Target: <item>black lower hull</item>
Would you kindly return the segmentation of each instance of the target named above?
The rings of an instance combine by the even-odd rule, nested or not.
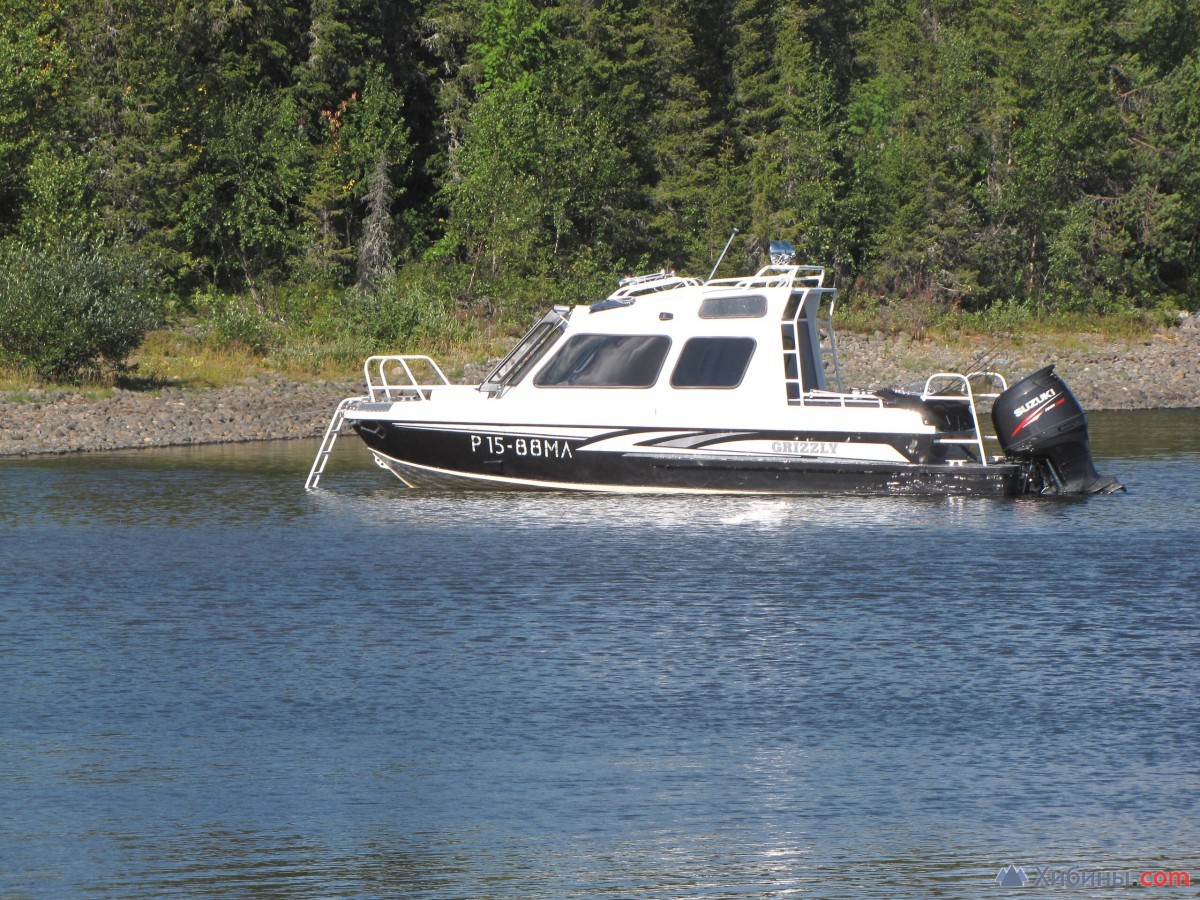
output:
[[[654,446],[621,451],[589,449],[587,440],[536,437],[498,438],[424,426],[369,422],[354,424],[357,431],[383,465],[412,487],[571,490],[622,492],[692,492],[715,493],[905,495],[1016,495],[1030,491],[1028,471],[1017,463],[980,464],[976,462],[942,463],[884,462],[726,454],[709,449],[677,452]]]

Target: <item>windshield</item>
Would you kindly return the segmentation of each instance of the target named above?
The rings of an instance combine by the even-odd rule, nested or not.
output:
[[[480,384],[480,390],[495,393],[520,382],[539,360],[554,346],[566,326],[565,307],[554,307],[523,338]]]

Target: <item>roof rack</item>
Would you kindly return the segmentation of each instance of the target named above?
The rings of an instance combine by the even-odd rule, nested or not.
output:
[[[676,275],[674,271],[668,271],[664,269],[658,272],[621,278],[618,283],[618,289],[611,294],[605,299],[618,299],[641,296],[653,293],[687,287],[699,286],[701,283],[698,279],[685,277]]]

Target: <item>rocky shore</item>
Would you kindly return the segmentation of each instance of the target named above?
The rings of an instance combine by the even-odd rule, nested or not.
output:
[[[1200,315],[1192,315],[1176,327],[1161,330],[1136,340],[1105,339],[1095,334],[1036,336],[1004,339],[976,338],[952,346],[933,340],[916,342],[904,336],[838,334],[838,347],[844,383],[849,387],[903,386],[922,381],[935,371],[969,371],[983,367],[1001,373],[1012,382],[1052,362],[1085,409],[1200,408]]]
[[[340,399],[363,391],[360,381],[300,382],[264,377],[219,389],[201,390],[170,388],[151,391],[117,390],[113,395],[97,398],[70,391],[0,392],[0,456],[64,453],[195,444],[320,437]],[[905,386],[935,371],[964,371],[975,367],[972,360],[990,358],[989,367],[1016,379],[1052,361],[1087,410],[1181,407],[1200,407],[1200,316],[1190,316],[1177,326],[1134,341],[1103,339],[1090,335],[1014,340],[962,339],[951,345],[935,340],[913,340],[907,336],[839,334],[839,358],[846,387]],[[469,367],[466,378],[478,380],[485,367]]]

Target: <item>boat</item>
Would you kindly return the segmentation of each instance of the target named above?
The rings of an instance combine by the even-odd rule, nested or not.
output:
[[[551,307],[477,385],[453,384],[429,355],[373,355],[364,362],[365,394],[344,399],[334,411],[305,485],[316,489],[337,437],[348,424],[363,441],[377,464],[413,489],[481,488],[656,493],[990,495],[1003,496],[1088,495],[1124,490],[1116,480],[1098,475],[1092,461],[1085,412],[1050,364],[1009,385],[1002,374],[990,370],[931,373],[923,383],[905,388],[843,389],[833,321],[838,295],[822,266],[796,264],[790,243],[773,241],[770,264],[750,276],[702,280],[664,271],[623,279],[612,294],[594,303]],[[983,431],[989,406],[992,432]]]

